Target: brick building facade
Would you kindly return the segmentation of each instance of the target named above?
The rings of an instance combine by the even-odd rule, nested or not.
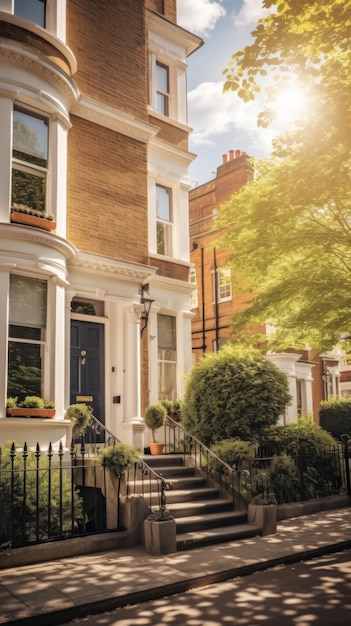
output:
[[[239,150],[230,150],[228,155],[223,155],[223,161],[212,180],[190,190],[189,200],[191,260],[193,264],[192,280],[197,286],[192,302],[193,317],[192,324],[192,337],[193,359],[197,360],[202,354],[216,351],[231,338],[231,317],[245,308],[246,294],[234,294],[231,273],[224,267],[230,251],[216,248],[215,243],[221,233],[213,228],[217,208],[253,178],[253,172],[249,157]],[[315,422],[319,421],[319,409],[321,400],[337,395],[341,392],[347,393],[346,373],[342,372],[340,378],[339,355],[335,354],[321,354],[317,349],[305,349],[267,355],[287,376],[293,401],[280,421],[287,422],[294,420],[298,414],[305,415],[313,412]],[[249,331],[253,333],[269,333],[269,327],[252,325]]]
[[[64,418],[65,408],[72,402],[83,401],[93,405],[95,415],[122,440],[143,447],[147,442],[142,416],[147,404],[165,396],[172,400],[183,395],[183,374],[191,366],[191,324],[189,272],[188,167],[195,155],[189,154],[186,91],[186,60],[203,42],[176,24],[176,0],[121,0],[117,2],[86,0],[0,0],[0,126],[1,130],[0,239],[0,328],[2,333],[0,368],[0,440],[25,438],[28,444],[64,441],[70,426]],[[6,417],[7,396],[39,395],[56,404],[56,419],[39,421]],[[51,231],[17,223],[14,210],[19,205],[52,215],[57,228]]]

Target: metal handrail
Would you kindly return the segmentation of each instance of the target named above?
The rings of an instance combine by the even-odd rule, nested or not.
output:
[[[164,430],[165,448],[172,453],[178,453],[183,455],[184,459],[189,455],[194,463],[194,468],[200,470],[201,472],[206,471],[206,480],[208,486],[210,478],[214,479],[215,472],[218,475],[221,495],[225,492],[231,495],[234,508],[236,495],[240,497],[241,493],[242,481],[246,483],[247,477],[247,472],[236,467],[232,467],[217,455],[198,439],[193,435],[184,429],[182,425],[169,415],[165,421]],[[210,458],[213,463],[209,462]]]
[[[144,498],[149,494],[149,506],[152,507],[152,481],[156,482],[157,487],[158,507],[162,517],[166,510],[166,491],[172,490],[172,483],[153,470],[141,457],[138,461],[134,467],[133,489],[132,493],[136,493],[137,483],[137,475],[141,473],[141,492]],[[98,435],[104,432],[104,442],[100,442],[102,446],[106,447],[110,445],[114,445],[122,442],[97,418],[92,413],[87,428],[82,436],[83,439],[87,434],[90,440],[93,432],[95,436],[95,441],[88,441],[89,446],[89,450],[96,454],[99,448],[99,444],[96,440]],[[129,482],[130,472],[128,472],[126,480],[127,490],[126,495],[129,495],[130,481]],[[148,491],[145,490],[148,482]],[[144,480],[148,476],[148,481]]]

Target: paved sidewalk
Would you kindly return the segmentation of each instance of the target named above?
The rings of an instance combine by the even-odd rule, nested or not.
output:
[[[154,556],[147,554],[142,546],[75,557],[0,571],[0,624],[6,623],[39,626],[44,625],[53,626],[80,617],[113,609],[125,605],[162,597],[190,589],[244,575],[283,563],[290,563],[332,552],[351,548],[351,508],[347,507],[289,519],[279,522],[276,534],[196,549],[163,556]]]

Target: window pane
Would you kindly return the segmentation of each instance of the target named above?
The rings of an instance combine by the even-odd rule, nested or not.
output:
[[[157,253],[160,254],[165,255],[165,233],[164,224],[159,222],[157,224]]]
[[[161,349],[176,350],[176,318],[172,316],[164,315],[158,315],[158,346],[159,350]]]
[[[14,14],[19,17],[34,22],[40,26],[45,27],[45,0],[14,0]]]
[[[13,154],[14,158],[20,159],[32,164],[46,167],[47,163],[48,145],[48,128],[47,119],[43,117],[30,114],[18,109],[14,109],[13,116]]]
[[[33,209],[43,212],[45,211],[46,185],[46,177],[43,175],[38,175],[20,170],[13,166],[12,171],[12,180],[11,205],[18,204],[22,204]]]
[[[10,324],[29,327],[42,328],[46,328],[46,313],[47,291],[47,285],[46,281],[23,276],[11,275],[10,278]]]
[[[168,93],[168,67],[157,63],[156,66],[156,77],[157,91],[159,92]]]
[[[165,221],[171,221],[171,190],[165,187],[160,186],[156,184],[156,200],[157,218],[161,219]]]
[[[156,92],[157,99],[156,104],[156,108],[158,112],[164,115],[169,115],[169,71],[168,67],[157,63],[156,66]]]
[[[41,373],[42,368],[41,363],[41,346],[36,344],[29,344],[10,341],[8,352],[8,378],[7,397],[18,397],[20,402],[28,395],[42,396]]]

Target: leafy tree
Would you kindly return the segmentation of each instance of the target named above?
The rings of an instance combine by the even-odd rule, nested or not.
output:
[[[234,54],[226,73],[225,90],[235,90],[245,101],[264,96],[264,109],[259,115],[258,124],[267,126],[274,116],[274,102],[283,88],[292,82],[299,88],[303,88],[310,104],[309,110],[301,113],[289,130],[274,140],[272,158],[255,164],[256,180],[246,186],[219,209],[217,227],[228,229],[220,244],[232,250],[230,261],[243,292],[249,293],[246,311],[234,319],[234,330],[240,333],[249,321],[268,322],[279,329],[270,341],[273,348],[301,347],[307,344],[330,349],[340,338],[351,334],[350,306],[351,266],[351,101],[349,96],[351,85],[351,0],[336,0],[303,2],[287,0],[264,0],[263,5],[273,11],[259,22],[253,33],[253,44]]]
[[[237,437],[244,440],[254,440],[268,427],[277,423],[280,415],[291,399],[286,376],[267,359],[254,349],[236,349],[230,346],[224,346],[219,352],[205,355],[190,371],[187,382],[182,413],[182,421],[185,428],[207,445],[226,439]]]

